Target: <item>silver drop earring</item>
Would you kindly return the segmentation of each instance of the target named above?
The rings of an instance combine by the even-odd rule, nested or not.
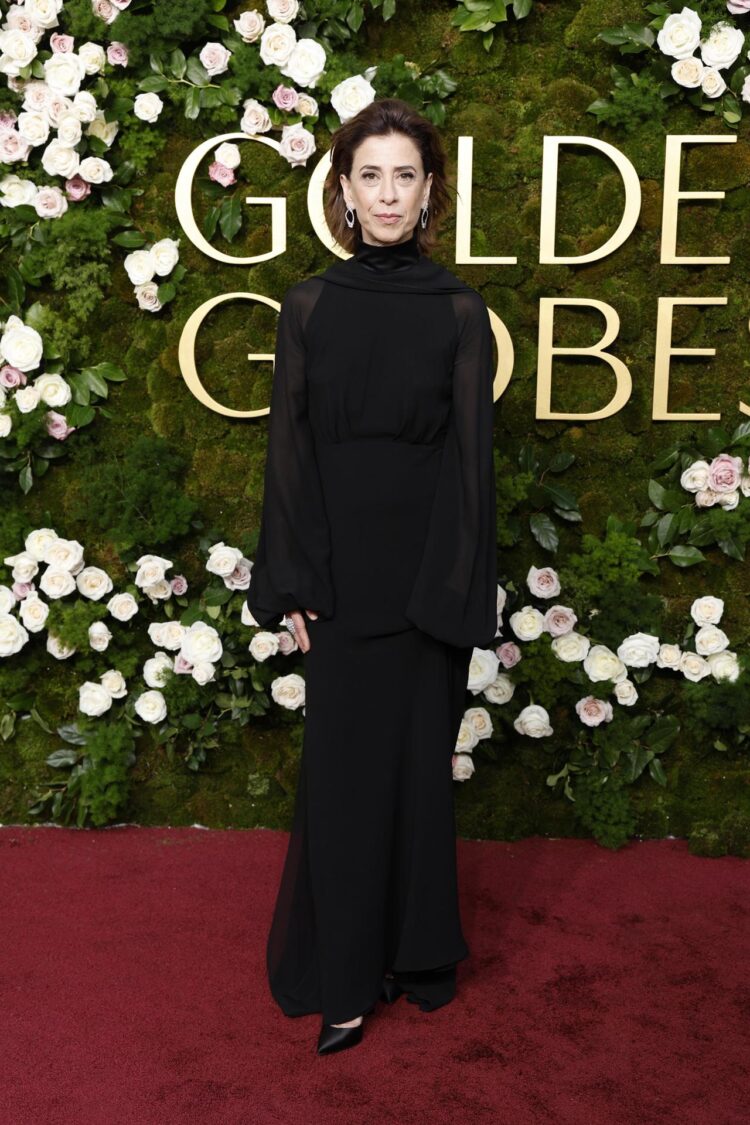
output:
[[[422,229],[426,229],[428,218],[428,209],[427,205],[423,205],[420,216],[420,221]]]
[[[347,206],[345,213],[345,218],[347,225],[350,229],[354,227],[355,214],[354,210]]]

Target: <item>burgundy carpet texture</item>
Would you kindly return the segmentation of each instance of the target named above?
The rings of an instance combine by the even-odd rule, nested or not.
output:
[[[320,1016],[285,1018],[269,995],[265,974],[265,941],[288,836],[283,832],[122,827],[99,830],[0,827],[0,1125],[423,1125],[746,1125],[750,1117],[750,864],[741,858],[705,859],[691,856],[684,840],[634,842],[614,853],[590,841],[533,837],[514,843],[458,840],[462,918],[471,956],[459,965],[457,999],[428,1014],[402,997],[392,1006],[379,1002],[357,1047],[331,1056],[315,1054]]]

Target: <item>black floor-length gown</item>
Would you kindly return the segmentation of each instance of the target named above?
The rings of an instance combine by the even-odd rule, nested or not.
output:
[[[446,1003],[455,993],[455,965],[469,954],[459,918],[451,758],[463,713],[472,647],[490,647],[497,632],[496,518],[492,446],[494,365],[489,315],[481,295],[418,250],[415,231],[406,243],[378,246],[359,240],[355,255],[289,288],[280,310],[271,401],[261,529],[246,602],[259,626],[276,628],[291,609],[314,609],[321,616],[306,621],[311,647],[303,657],[306,688],[305,728],[293,824],[267,946],[267,966],[271,993],[287,1016],[321,1012],[326,1024],[354,1019],[378,999],[383,973],[392,971],[414,1002]]]

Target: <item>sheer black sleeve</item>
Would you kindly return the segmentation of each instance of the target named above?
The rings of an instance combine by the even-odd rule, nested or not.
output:
[[[296,609],[312,609],[324,617],[331,617],[335,606],[330,570],[330,534],[307,408],[304,326],[323,285],[312,278],[289,289],[282,302],[278,324],[270,408],[267,453],[260,533],[246,600],[254,619],[263,627],[277,628],[284,614]]]
[[[459,646],[491,647],[497,631],[497,570],[496,499],[493,453],[493,337],[488,310],[480,294],[471,290],[451,296],[458,324],[458,337],[453,370],[452,407],[424,551],[406,611],[408,618],[421,629],[442,641]]]

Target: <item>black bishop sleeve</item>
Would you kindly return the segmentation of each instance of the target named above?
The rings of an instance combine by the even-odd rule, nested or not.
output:
[[[308,415],[304,336],[302,318],[308,310],[309,291],[302,283],[291,288],[282,301],[278,324],[270,408],[267,453],[260,533],[246,600],[251,613],[260,626],[276,629],[285,614],[294,610],[312,609],[325,618],[333,615],[334,597],[330,571],[330,535],[315,452],[314,439]]]
[[[493,336],[488,310],[480,294],[471,289],[451,297],[460,328],[453,369],[452,406],[422,559],[406,610],[406,617],[425,632],[442,641],[458,646],[492,647],[497,631],[497,564],[496,499],[493,453],[494,406],[493,401],[494,365],[492,347]]]

